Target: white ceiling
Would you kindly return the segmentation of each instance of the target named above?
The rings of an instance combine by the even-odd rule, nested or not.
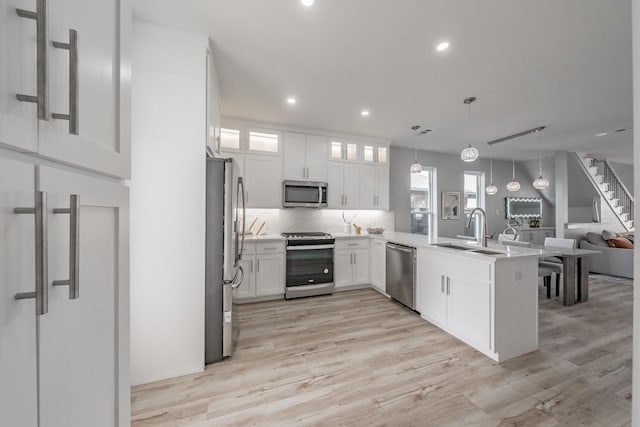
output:
[[[597,138],[594,134],[632,127],[632,66],[630,0],[317,0],[311,8],[303,7],[299,0],[134,0],[135,18],[209,35],[215,43],[214,55],[221,88],[223,116],[388,138],[396,145],[446,152],[459,152],[469,140],[479,147],[482,156],[510,158],[513,145],[507,142],[489,148],[487,141],[540,125],[550,126],[543,133],[515,140],[518,159],[537,158],[537,149],[549,153],[556,150],[587,151],[622,160],[631,158],[632,131]],[[415,123],[435,130],[427,136],[413,137],[410,128]],[[439,54],[433,47],[442,39],[451,42],[450,50]],[[463,98],[476,95],[469,120]],[[299,101],[293,108],[284,102],[290,94]],[[372,111],[369,118],[359,116],[362,108]]]

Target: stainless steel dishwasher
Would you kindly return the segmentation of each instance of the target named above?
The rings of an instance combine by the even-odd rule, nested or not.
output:
[[[416,310],[416,249],[412,247],[389,242],[386,245],[386,290],[389,296],[413,310]]]

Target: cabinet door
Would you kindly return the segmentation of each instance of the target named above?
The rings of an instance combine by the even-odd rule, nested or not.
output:
[[[53,119],[39,122],[39,152],[46,156],[93,170],[128,179],[130,175],[129,116],[130,59],[129,48],[131,29],[131,15],[130,2],[126,0],[81,1],[77,0],[48,0],[50,42],[69,43],[69,29],[77,30],[77,65],[78,87],[77,96],[78,124],[77,135],[71,133],[69,120]],[[50,109],[52,113],[70,114],[70,99],[73,87],[69,82],[70,77],[69,51],[53,47],[50,43],[48,55]],[[204,56],[202,67],[203,87],[203,104],[205,101],[206,69]]]
[[[282,158],[274,156],[246,155],[245,160],[246,195],[247,208],[282,208]]]
[[[327,190],[328,204],[328,208],[344,208],[344,193],[343,189],[344,173],[343,163],[333,162],[329,162],[328,167],[328,186]]]
[[[314,181],[325,182],[327,179],[327,142],[326,137],[314,135],[307,135],[306,142],[306,155],[307,179]]]
[[[490,282],[483,281],[467,275],[449,272],[450,286],[447,311],[447,327],[462,338],[473,345],[486,349],[491,349],[491,286]]]
[[[359,209],[374,209],[376,206],[376,166],[372,165],[359,165]]]
[[[353,250],[347,249],[336,249],[334,252],[334,280],[336,288],[353,285]]]
[[[417,309],[421,314],[422,317],[435,324],[441,327],[446,327],[447,315],[446,273],[430,263],[426,265],[422,265],[419,261],[418,266],[418,290]]]
[[[306,180],[306,139],[304,134],[289,132],[285,132],[284,137],[284,173],[285,179],[292,180]]]
[[[344,164],[343,167],[344,171],[343,176],[343,185],[345,196],[345,203],[344,207],[348,209],[355,209],[359,208],[359,165],[351,164]]]
[[[536,243],[537,238],[537,234],[535,231],[525,230],[521,232],[520,236],[520,240],[524,242],[530,242],[534,244]]]
[[[283,295],[285,290],[284,277],[284,256],[281,252],[277,254],[265,254],[256,256],[256,296],[264,296]]]
[[[255,259],[253,256],[249,256],[240,261],[240,265],[243,269],[244,273],[243,279],[241,285],[233,291],[233,296],[238,299],[256,297],[255,280]]]
[[[376,192],[376,209],[389,210],[389,171],[388,166],[384,165],[382,166],[376,166],[375,184]]]
[[[35,238],[34,215],[15,215],[13,209],[17,207],[34,207],[35,167],[29,164],[3,158],[0,158],[0,272],[0,355],[0,411],[3,426],[37,427],[37,372],[36,349],[37,344],[35,303],[33,299],[14,300],[15,294],[35,291],[35,253],[34,244]]]
[[[372,240],[370,248],[370,280],[373,285],[382,292],[386,292],[386,249],[385,242],[381,240]]]
[[[353,252],[354,256],[353,274],[353,284],[364,284],[369,283],[369,249],[355,249]]]
[[[49,286],[49,313],[40,319],[39,339],[40,405],[40,427],[71,427],[129,425],[129,323],[128,187],[121,185],[40,166],[39,188],[48,193],[49,283],[58,280],[68,280],[70,276],[70,214],[54,213],[54,209],[69,209],[69,194],[79,194],[79,297],[71,300],[69,286]]]
[[[0,62],[2,66],[0,74],[0,143],[9,145],[24,150],[33,152],[37,151],[38,143],[37,139],[38,119],[37,104],[17,101],[16,95],[20,94],[32,96],[37,96],[36,29],[36,21],[18,16],[16,12],[16,8],[32,11],[36,10],[36,0],[5,0],[0,8]]]

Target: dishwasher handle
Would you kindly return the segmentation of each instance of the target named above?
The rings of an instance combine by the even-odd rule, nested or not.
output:
[[[414,253],[415,249],[415,248],[403,245],[387,242],[386,246],[390,249],[395,250],[401,251],[409,253]]]

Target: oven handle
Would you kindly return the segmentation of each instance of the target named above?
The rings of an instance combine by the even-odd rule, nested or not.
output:
[[[286,249],[288,251],[313,250],[318,249],[334,249],[336,245],[332,244],[327,244],[325,245],[315,245],[293,246],[287,246]]]

